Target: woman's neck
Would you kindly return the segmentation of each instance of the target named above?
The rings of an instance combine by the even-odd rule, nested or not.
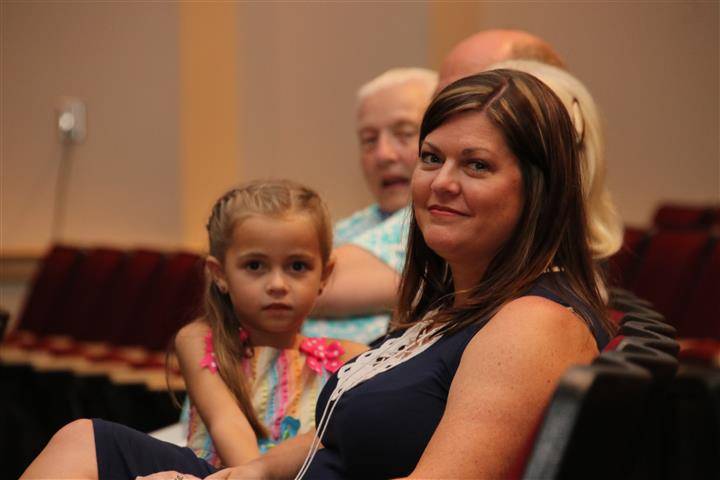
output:
[[[464,305],[468,301],[471,289],[476,286],[484,274],[488,264],[484,262],[465,262],[449,263],[453,278],[454,294],[453,306],[458,307]]]

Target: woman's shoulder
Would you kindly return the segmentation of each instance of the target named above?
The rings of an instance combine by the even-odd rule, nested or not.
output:
[[[487,323],[484,327],[475,333],[467,350],[479,354],[497,349],[514,350],[516,355],[532,354],[553,355],[568,355],[577,357],[578,361],[591,360],[598,353],[595,340],[585,321],[570,309],[555,301],[542,296],[526,295],[513,300],[504,305]]]
[[[610,339],[606,326],[606,320],[602,317],[603,313],[595,310],[584,300],[570,288],[568,278],[562,271],[545,273],[524,292],[523,296],[541,297],[559,305],[563,308],[567,309],[577,317],[581,318],[590,330],[598,349],[603,349]]]

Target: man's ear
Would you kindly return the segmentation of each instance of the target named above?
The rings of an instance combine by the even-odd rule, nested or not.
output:
[[[326,264],[323,269],[321,277],[320,294],[322,291],[327,284],[334,270],[336,262],[334,256],[331,256]]]
[[[216,257],[212,256],[207,256],[205,261],[205,265],[218,289],[223,293],[228,293],[228,285],[225,273],[222,264]]]

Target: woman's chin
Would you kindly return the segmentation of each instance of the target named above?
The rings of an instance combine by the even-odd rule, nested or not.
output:
[[[429,248],[445,260],[448,260],[457,257],[460,249],[457,241],[451,238],[445,236],[425,235],[425,241]]]

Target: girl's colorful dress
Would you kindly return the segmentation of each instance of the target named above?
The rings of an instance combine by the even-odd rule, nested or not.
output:
[[[270,432],[270,438],[259,439],[258,445],[262,453],[282,441],[309,430],[315,426],[315,405],[320,392],[328,379],[341,365],[339,358],[345,351],[336,340],[329,341],[325,338],[306,338],[301,344],[299,349],[278,349],[266,346],[253,348],[253,356],[242,360],[241,366],[251,388],[253,406],[259,418]],[[218,468],[222,466],[206,427],[194,405],[186,399],[182,417],[188,419],[188,446],[199,456]],[[217,372],[212,343],[212,335],[209,331],[205,339],[205,355],[200,365],[213,373]]]

